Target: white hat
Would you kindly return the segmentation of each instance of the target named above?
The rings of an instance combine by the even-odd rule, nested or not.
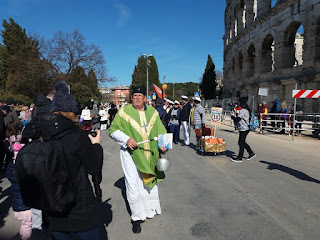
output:
[[[182,94],[181,99],[186,99],[187,101],[188,97],[184,95],[183,95]]]
[[[168,99],[167,98],[167,102],[170,104],[174,104],[174,102]]]
[[[201,101],[200,97],[194,97],[194,100],[197,101],[201,102]]]
[[[180,102],[176,100],[175,99],[174,104],[178,104],[179,106]]]

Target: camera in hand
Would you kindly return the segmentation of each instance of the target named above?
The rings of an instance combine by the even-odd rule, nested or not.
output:
[[[97,135],[97,132],[95,130],[91,130],[89,133],[90,134],[94,137],[98,136]]]

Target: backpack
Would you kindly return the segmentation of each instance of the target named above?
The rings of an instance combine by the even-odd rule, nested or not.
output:
[[[251,113],[250,115],[249,124],[249,130],[251,131],[255,131],[258,126],[258,121],[257,117],[253,114],[255,113]]]
[[[195,106],[193,106],[190,111],[188,125],[189,123],[189,127],[194,127],[193,121],[193,117]]]
[[[61,143],[58,139],[65,135],[70,131],[66,131],[47,141],[34,140],[22,147],[17,156],[16,161],[16,173],[23,201],[26,206],[51,212],[64,213],[75,203],[76,195],[76,188],[71,175]]]

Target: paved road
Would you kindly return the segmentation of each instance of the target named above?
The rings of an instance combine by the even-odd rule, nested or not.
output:
[[[254,133],[249,133],[248,142],[258,156],[253,160],[235,164],[229,160],[231,155],[238,152],[237,141],[238,136],[231,127],[222,126],[217,129],[217,136],[226,139],[227,155],[207,156],[200,156],[191,147],[176,145],[168,154],[172,164],[165,181],[161,182],[159,186],[162,214],[142,224],[143,232],[138,235],[132,234],[130,220],[124,199],[124,186],[123,175],[119,158],[119,146],[104,132],[103,146],[105,155],[102,186],[104,203],[101,212],[104,218],[108,239],[113,240],[140,239],[166,239],[180,240],[196,239],[235,240],[242,239],[249,240],[260,239],[265,240],[294,239],[299,240],[318,239],[320,235],[320,193],[319,140],[297,139],[293,142],[286,138],[281,139],[272,135],[265,136]],[[8,215],[7,204],[8,181],[2,178],[0,185],[2,189],[2,194],[0,198],[1,216],[2,221],[0,235],[12,236],[18,232],[18,224],[10,210]],[[192,132],[192,142],[196,141]]]

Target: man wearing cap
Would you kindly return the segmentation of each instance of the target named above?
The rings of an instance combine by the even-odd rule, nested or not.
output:
[[[158,144],[157,141],[149,141],[142,144],[137,144],[140,142],[153,139],[160,134],[165,134],[166,130],[161,121],[158,112],[151,106],[146,105],[146,88],[142,86],[133,88],[132,103],[124,107],[119,109],[110,127],[109,133],[112,138],[121,145],[120,153],[120,157],[125,179],[127,199],[131,210],[132,230],[135,233],[141,233],[141,224],[147,218],[152,218],[157,214],[161,214],[161,209],[159,199],[157,183],[164,179],[164,173],[157,170],[156,165],[156,161],[159,156]],[[160,151],[165,151],[165,147],[161,147]]]
[[[181,116],[181,124],[183,129],[184,135],[184,141],[183,145],[187,145],[187,147],[190,143],[190,129],[188,124],[191,107],[191,105],[188,101],[188,97],[183,95],[181,98],[182,103]]]
[[[170,133],[174,134],[173,135],[173,141],[176,145],[177,144],[179,140],[180,124],[181,109],[179,106],[179,101],[175,100],[174,103],[174,105],[170,110],[168,114],[169,121],[169,125]]]
[[[195,106],[193,114],[193,122],[195,130],[197,129],[201,129],[200,130],[204,127],[205,123],[205,111],[204,107],[200,104],[201,100],[199,97],[195,97],[194,100],[194,104]],[[196,134],[197,147],[200,147],[200,137]]]
[[[16,123],[20,128],[21,124],[21,123],[18,116],[17,112],[13,109],[16,103],[16,101],[14,99],[10,98],[9,97],[6,101],[7,106],[11,107],[10,108],[10,112],[6,115],[5,120],[5,124],[7,127],[8,123],[12,122]]]
[[[5,131],[6,131],[5,123],[5,119],[6,115],[12,110],[6,105],[2,105],[0,109],[0,170],[2,167],[3,162],[5,155],[5,146],[4,141],[6,137]]]

